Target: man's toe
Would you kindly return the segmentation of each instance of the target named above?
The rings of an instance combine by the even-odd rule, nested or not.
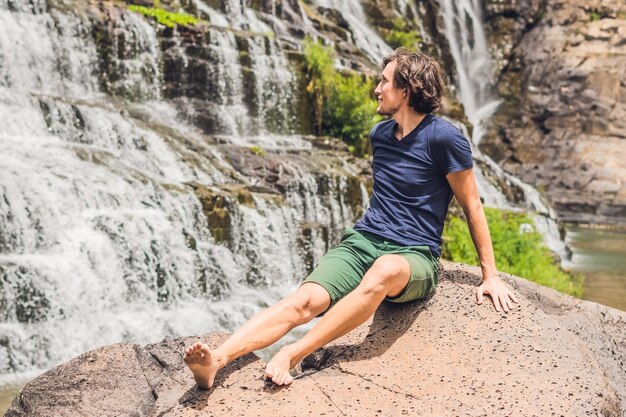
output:
[[[274,383],[278,385],[282,385],[283,377],[283,376],[282,372],[278,371],[272,379]]]

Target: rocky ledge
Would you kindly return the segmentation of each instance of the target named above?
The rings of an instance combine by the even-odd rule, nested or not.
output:
[[[253,354],[242,357],[223,370],[212,391],[199,390],[182,362],[181,351],[197,337],[175,339],[145,346],[122,344],[106,346],[84,354],[49,371],[27,384],[13,402],[6,416],[67,416],[71,415],[124,416],[387,416],[415,415],[436,416],[552,416],[623,416],[626,402],[626,314],[597,304],[571,298],[515,277],[503,277],[518,292],[520,303],[510,314],[496,313],[488,303],[479,306],[473,303],[474,288],[480,279],[478,269],[454,264],[445,264],[441,283],[436,294],[428,300],[400,306],[383,305],[367,323],[306,359],[294,384],[288,387],[276,387],[263,379],[264,362]],[[201,338],[214,347],[227,335],[212,333]]]
[[[487,23],[495,52],[499,94],[504,100],[493,120],[490,129],[480,146],[506,170],[535,186],[543,192],[564,221],[582,223],[626,224],[626,137],[626,4],[621,0],[562,0],[543,2],[521,0],[509,2],[489,2]]]

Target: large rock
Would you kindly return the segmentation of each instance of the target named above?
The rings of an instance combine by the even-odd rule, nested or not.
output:
[[[626,416],[626,314],[619,310],[607,307],[597,303],[586,301],[571,297],[549,288],[543,287],[526,280],[514,277],[508,277],[508,281],[514,288],[542,311],[554,319],[558,324],[572,333],[587,345],[605,371],[611,385],[615,389],[622,404],[622,411]]]
[[[515,277],[504,277],[519,292],[520,304],[511,314],[497,313],[488,303],[478,306],[473,302],[475,286],[480,280],[477,269],[445,263],[442,281],[435,296],[428,300],[404,305],[383,305],[367,323],[304,360],[302,373],[290,387],[275,387],[263,378],[264,363],[253,354],[245,355],[219,373],[215,387],[211,391],[198,390],[180,358],[183,348],[198,338],[180,338],[142,347],[137,345],[112,345],[87,353],[45,373],[25,386],[8,411],[7,416],[93,415],[104,416],[295,416],[310,415],[341,416],[399,416],[403,415],[458,416],[508,415],[513,416],[618,416],[623,415],[616,389],[624,402],[624,361],[626,330],[626,315],[615,310],[563,296]],[[227,335],[213,333],[200,339],[215,347]]]

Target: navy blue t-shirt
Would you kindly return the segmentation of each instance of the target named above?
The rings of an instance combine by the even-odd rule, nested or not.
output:
[[[394,132],[396,123],[393,119],[381,122],[374,126],[369,134],[373,152],[373,160],[372,164],[374,184],[369,208],[354,226],[355,230],[368,232],[400,245],[417,246],[427,245],[435,256],[440,256],[444,221],[453,194],[450,186],[446,179],[447,174],[468,169],[473,166],[471,149],[468,141],[457,128],[450,123],[429,113],[416,128],[401,140],[396,139]]]

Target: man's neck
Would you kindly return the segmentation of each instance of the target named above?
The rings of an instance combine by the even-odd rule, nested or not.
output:
[[[392,116],[397,124],[394,133],[397,139],[401,140],[412,131],[417,127],[424,118],[426,114],[416,112],[411,108],[403,108],[396,113]]]

